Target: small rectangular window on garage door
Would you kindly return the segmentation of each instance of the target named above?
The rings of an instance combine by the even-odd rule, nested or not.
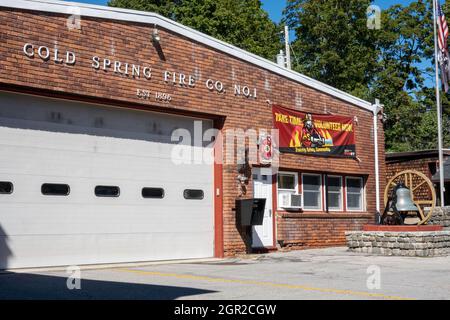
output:
[[[120,193],[120,188],[117,186],[96,186],[95,189],[95,195],[98,197],[119,197]]]
[[[193,189],[185,189],[183,195],[185,199],[197,200],[201,200],[204,198],[204,194],[203,190]]]
[[[56,196],[68,196],[70,192],[70,188],[68,184],[63,184],[43,183],[41,187],[41,192],[43,195]]]
[[[13,184],[10,182],[4,181],[0,181],[0,194],[11,194],[13,191]]]
[[[164,198],[164,189],[160,188],[156,188],[146,187],[142,189],[142,197],[145,198],[151,198],[160,199]]]

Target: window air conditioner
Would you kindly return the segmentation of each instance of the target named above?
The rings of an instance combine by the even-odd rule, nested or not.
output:
[[[302,207],[302,195],[300,194],[295,194],[285,193],[280,195],[279,199],[280,203],[279,207],[286,209],[301,209]]]
[[[302,208],[302,195],[300,194],[291,194],[290,201],[290,207],[295,209],[299,209]]]
[[[279,196],[279,207],[282,208],[286,208],[290,207],[290,195],[292,194],[286,193],[281,193]]]

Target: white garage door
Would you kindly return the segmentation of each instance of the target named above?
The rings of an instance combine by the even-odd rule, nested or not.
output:
[[[213,166],[209,164],[176,164],[173,160],[175,142],[170,142],[173,129],[184,128],[193,134],[196,119],[185,117],[72,102],[26,95],[0,92],[0,269],[10,268],[122,262],[211,257],[214,245],[213,202]],[[204,144],[193,149],[211,155],[213,149]],[[202,121],[203,131],[212,126],[211,121]],[[186,154],[178,152],[176,156],[186,158]]]

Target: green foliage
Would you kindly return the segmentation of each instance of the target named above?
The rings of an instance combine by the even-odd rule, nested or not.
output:
[[[332,85],[344,91],[364,97],[368,97],[368,86],[375,75],[376,57],[375,37],[378,32],[373,32],[366,27],[366,9],[370,4],[370,0],[353,0],[349,1],[333,0],[310,1],[306,0],[289,0],[284,13],[287,23],[296,34],[296,40],[291,44],[298,59],[293,64],[294,69],[315,79]]]
[[[296,39],[292,45],[299,59],[293,66],[296,70],[345,91],[370,101],[378,97],[384,105],[387,118],[385,125],[386,147],[387,151],[402,151],[433,148],[437,148],[436,107],[434,97],[434,88],[425,87],[425,78],[433,79],[434,71],[429,63],[434,54],[432,14],[432,1],[428,0],[411,2],[408,6],[394,5],[382,12],[381,28],[377,30],[367,28],[367,8],[373,2],[368,0],[288,0],[288,4],[284,12],[284,20],[296,33]],[[444,115],[444,126],[449,123],[448,119],[450,108],[447,97],[443,96]],[[450,143],[449,130],[444,130],[445,142]],[[444,11],[448,12],[449,5],[445,5]]]
[[[109,5],[111,6],[155,12],[185,25],[263,57],[273,60],[281,48],[280,29],[268,16],[267,12],[263,10],[260,0],[178,0],[174,1],[166,0],[110,0]]]

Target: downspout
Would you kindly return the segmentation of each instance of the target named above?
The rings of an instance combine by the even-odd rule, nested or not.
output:
[[[383,105],[380,104],[378,99],[375,99],[375,103],[373,106],[373,116],[374,136],[375,168],[375,178],[376,200],[376,208],[377,214],[380,214],[380,192],[379,169],[379,159],[378,136],[378,115],[379,113],[382,109]]]
[[[325,187],[325,195],[326,209],[326,213],[329,213],[329,194],[328,190],[329,192],[328,183],[328,174],[325,174],[324,179],[325,179],[324,183]]]

